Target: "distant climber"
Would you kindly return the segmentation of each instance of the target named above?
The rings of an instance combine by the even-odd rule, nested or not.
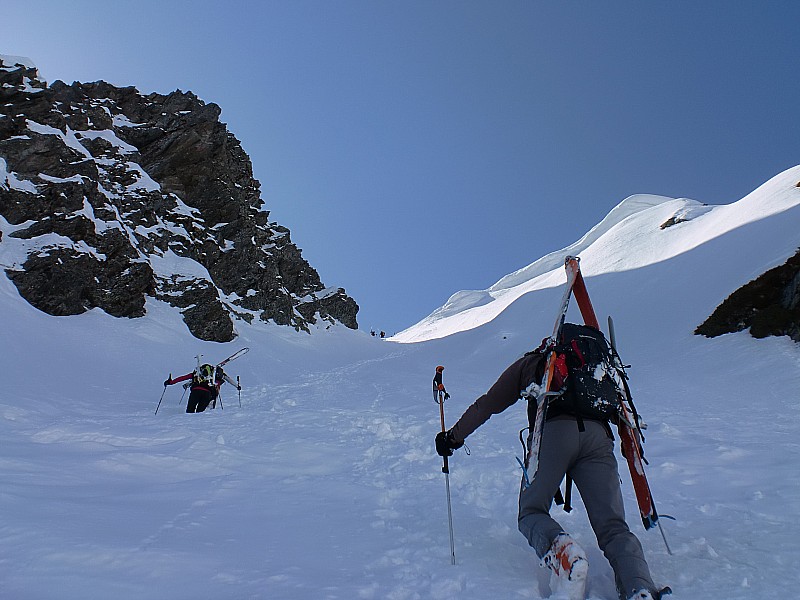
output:
[[[227,382],[241,391],[240,386],[224,372],[221,367],[208,364],[203,364],[194,371],[176,378],[168,378],[164,383],[165,387],[183,381],[191,380],[190,386],[191,390],[187,404],[186,413],[203,412],[213,402],[212,409],[215,405],[221,385]]]

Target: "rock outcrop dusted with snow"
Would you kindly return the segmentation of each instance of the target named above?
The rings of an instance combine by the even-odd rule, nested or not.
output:
[[[710,337],[749,329],[753,337],[762,338],[773,335],[786,335],[800,343],[800,249],[799,251],[785,263],[768,271],[731,294],[695,332]]]
[[[260,319],[307,331],[311,325],[338,322],[355,329],[358,306],[341,288],[326,288],[291,240],[289,230],[268,220],[249,158],[238,141],[219,120],[220,107],[203,102],[190,92],[142,95],[133,87],[119,88],[104,82],[45,85],[29,60],[3,56],[0,62],[0,263],[21,294],[30,304],[51,315],[73,315],[97,307],[118,318],[143,316],[147,296],[164,301],[180,310],[190,331],[201,340],[228,341],[235,337],[234,321]]]

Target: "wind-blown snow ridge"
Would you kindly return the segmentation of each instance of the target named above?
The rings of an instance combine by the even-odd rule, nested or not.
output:
[[[520,297],[532,291],[560,285],[564,281],[563,264],[565,256],[578,255],[583,258],[582,269],[586,276],[636,269],[674,257],[746,224],[777,214],[800,203],[800,191],[796,186],[800,171],[800,165],[781,173],[740,200],[730,205],[709,206],[691,199],[676,199],[653,195],[633,195],[620,202],[606,217],[579,240],[565,248],[547,255],[521,269],[502,278],[488,289],[459,291],[451,296],[446,303],[420,322],[392,337],[392,341],[407,343],[436,339],[478,327],[494,319]],[[670,219],[675,224],[664,226]]]

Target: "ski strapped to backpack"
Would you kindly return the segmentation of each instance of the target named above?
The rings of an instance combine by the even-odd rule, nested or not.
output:
[[[547,352],[547,359],[544,376],[541,387],[533,383],[523,392],[524,397],[536,400],[537,406],[533,428],[530,434],[531,439],[526,454],[523,470],[526,481],[532,480],[538,471],[539,457],[543,427],[549,402],[553,396],[560,395],[559,391],[554,391],[555,378],[556,356],[553,350],[559,337],[565,320],[570,298],[579,272],[579,258],[568,256],[565,261],[565,267],[567,275],[567,283],[556,318],[552,334],[543,344],[542,351]]]
[[[250,349],[248,347],[244,347],[225,359],[215,365],[218,367],[223,367],[230,362],[248,353]]]
[[[542,432],[548,411],[552,409],[575,414],[580,428],[581,417],[608,420],[617,424],[623,455],[627,461],[642,521],[646,531],[658,524],[658,516],[644,469],[643,440],[638,415],[633,404],[624,366],[616,350],[612,321],[610,323],[612,340],[610,347],[603,336],[580,269],[578,257],[568,256],[565,260],[567,283],[551,336],[545,340],[539,350],[547,355],[544,378],[540,386],[533,382],[523,393],[523,397],[537,401],[536,413],[523,467],[525,481],[532,480],[537,473]],[[570,298],[573,294],[584,321],[584,326],[564,324]],[[566,389],[561,389],[566,380]]]
[[[195,370],[195,374],[198,380],[207,382],[212,384],[215,382],[217,371],[232,361],[244,355],[250,351],[249,347],[244,347],[215,365],[207,364],[201,364],[200,359],[204,356],[200,354],[196,356],[197,365]]]
[[[216,386],[217,383],[222,381],[225,376],[224,372],[222,368],[232,361],[244,355],[249,351],[249,347],[244,347],[215,365],[213,368],[212,385],[212,408],[216,408],[217,401],[219,401],[221,409],[224,409],[221,397]],[[240,388],[239,377],[237,377],[237,389],[239,389],[239,404],[241,408]],[[232,382],[228,377],[228,381],[232,383]]]

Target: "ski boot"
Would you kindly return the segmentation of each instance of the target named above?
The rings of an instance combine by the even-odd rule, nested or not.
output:
[[[655,592],[645,589],[640,590],[630,597],[628,600],[661,600],[665,596],[672,593],[671,588],[665,587]]]
[[[584,551],[567,533],[561,533],[553,542],[549,551],[542,559],[542,564],[551,570],[550,585],[554,598],[563,598],[567,600],[584,600],[586,581],[588,570],[588,561]]]

